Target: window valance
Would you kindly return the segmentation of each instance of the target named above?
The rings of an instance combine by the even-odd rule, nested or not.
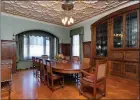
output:
[[[74,36],[72,35],[78,35],[76,34],[83,35],[84,35],[84,27],[80,27],[75,29],[70,30],[70,37]]]

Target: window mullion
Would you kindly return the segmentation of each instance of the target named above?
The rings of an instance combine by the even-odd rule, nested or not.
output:
[[[30,39],[28,34],[27,37],[27,56],[29,60],[30,56],[30,52],[29,54],[30,48]]]
[[[46,53],[46,37],[43,37],[43,44],[44,56]]]

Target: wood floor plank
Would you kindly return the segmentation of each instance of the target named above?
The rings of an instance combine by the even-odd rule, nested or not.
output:
[[[44,84],[39,82],[33,75],[33,70],[27,70],[25,71],[20,71],[13,75],[12,86],[11,99],[86,99],[84,96],[80,95],[77,88],[75,83],[73,81],[71,84],[71,80],[67,80],[65,83],[65,87],[57,90],[53,92],[45,85]],[[104,99],[136,99],[138,95],[139,91],[139,84],[134,81],[129,80],[125,80],[121,78],[113,77],[108,77],[107,80],[107,93],[106,97],[101,98]],[[2,99],[6,99],[8,97],[7,94],[2,94]]]

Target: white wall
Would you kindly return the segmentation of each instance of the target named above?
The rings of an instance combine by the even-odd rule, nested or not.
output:
[[[62,38],[64,43],[69,43],[70,39],[69,41],[69,29],[61,26],[48,23],[35,20],[22,17],[10,15],[11,14],[2,13],[1,16],[1,39],[4,40],[12,40],[13,37],[13,33],[14,35],[24,31],[37,29],[46,31],[51,33],[60,38],[60,41]]]
[[[93,23],[107,15],[111,14],[111,13],[123,8],[127,7],[134,4],[139,3],[139,1],[131,1],[133,2],[126,3],[126,4],[113,9],[105,12],[105,13],[100,14],[94,17],[92,17],[92,18],[79,23],[74,25],[68,28],[71,29],[69,30],[73,29],[83,26],[84,28],[84,41],[91,41],[91,31],[90,27],[92,23],[93,25]]]

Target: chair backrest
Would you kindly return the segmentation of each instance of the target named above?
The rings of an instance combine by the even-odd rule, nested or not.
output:
[[[70,60],[70,56],[65,56],[65,60]]]
[[[40,63],[40,59],[38,58],[35,59],[36,65],[38,65],[39,67]]]
[[[107,62],[105,60],[101,60],[97,62],[96,67],[96,73],[95,71],[96,75],[96,79],[97,81],[106,77],[106,72]]]
[[[12,64],[10,63],[4,63],[6,64],[1,64],[1,82],[11,81],[12,79]]]
[[[47,74],[48,75],[52,76],[53,72],[52,74],[52,68],[51,61],[50,60],[46,60],[46,68],[47,72],[46,70]]]
[[[44,59],[48,59],[48,55],[42,55],[43,60]]]
[[[35,63],[36,58],[34,57],[32,57],[33,66]]]
[[[83,61],[85,63],[90,64],[90,58],[84,58]]]
[[[71,60],[75,61],[79,61],[79,57],[77,56],[73,56],[73,59]]]
[[[43,59],[39,59],[40,61],[39,62],[41,70],[42,69],[44,64],[43,63]]]
[[[40,59],[39,63],[40,61],[40,74],[43,75],[44,75],[44,64],[43,59]]]

